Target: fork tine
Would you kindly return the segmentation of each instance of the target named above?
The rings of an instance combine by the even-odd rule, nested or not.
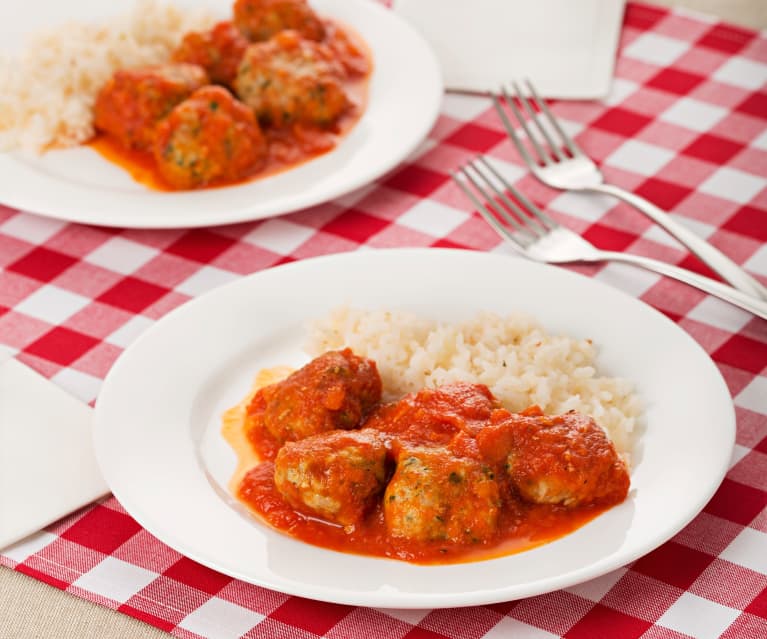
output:
[[[545,227],[549,230],[553,230],[559,227],[560,225],[518,190],[513,187],[509,186],[509,190],[514,196],[526,209],[534,217]]]
[[[541,112],[547,117],[549,122],[557,132],[570,152],[575,156],[584,153],[576,143],[563,129],[548,107],[546,103],[539,95],[529,79],[526,79],[525,82],[529,92],[534,99]]]
[[[509,228],[500,223],[498,219],[466,185],[458,176],[455,172],[450,172],[451,177],[457,185],[470,200],[480,214],[493,229],[502,237],[506,239],[523,251],[529,246],[531,242],[528,238],[522,239],[510,231]],[[467,180],[471,181],[480,192],[484,193],[483,189],[477,185],[475,180],[470,176],[465,167],[461,167],[459,171]]]
[[[502,122],[510,138],[525,162],[529,165],[538,164],[538,161],[534,159],[522,142],[510,121],[497,95],[491,93],[491,97],[494,107]],[[511,99],[507,97],[507,101]]]
[[[550,148],[561,162],[567,158],[560,149],[560,145],[556,144],[540,120],[538,114],[532,106],[528,98],[520,88],[516,81],[512,81],[512,85],[517,96],[530,117],[548,144]]]
[[[527,207],[531,204],[524,196],[519,197],[521,194],[512,187],[508,182],[489,162],[484,156],[480,155],[470,165],[485,181],[502,200],[507,207],[512,210],[517,217],[525,223],[519,228],[539,237],[547,233],[548,229],[540,217],[532,218],[528,215],[513,201],[506,195],[505,190],[511,192],[517,200]],[[502,186],[504,190],[500,190],[491,179],[476,166],[478,161],[490,172]]]
[[[466,178],[483,197],[485,200],[485,206],[489,208],[513,227],[517,231],[530,237],[529,240],[535,240],[535,235],[527,228],[505,210],[503,206],[494,199],[492,193],[475,178],[467,169],[470,168],[489,186],[502,197],[515,214],[519,215],[522,220],[524,220],[524,215],[505,195],[498,191],[480,170],[476,166],[474,162],[469,162],[463,168],[463,174]]]
[[[530,129],[524,116],[516,105],[513,96],[510,96],[505,87],[501,87],[501,91],[509,107],[512,111],[534,148],[540,160],[532,163],[538,165],[543,164],[548,165],[552,163],[551,159],[540,144],[535,136]]]
[[[523,194],[512,186],[489,162],[484,156],[478,156],[478,158],[496,178],[500,182],[504,189],[509,191],[518,202],[533,216],[544,232],[555,229],[560,225],[537,206]],[[524,219],[530,219],[530,217],[525,215],[516,205],[512,204],[508,197],[503,195],[505,201],[515,208],[518,215],[522,215]]]

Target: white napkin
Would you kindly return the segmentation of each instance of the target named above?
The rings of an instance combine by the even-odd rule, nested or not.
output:
[[[511,80],[529,78],[544,97],[579,99],[592,99],[606,96],[609,91],[624,8],[624,0],[394,0],[393,9],[414,26],[432,46],[441,63],[446,87],[453,90],[477,92],[497,91],[500,85]]]
[[[34,532],[109,492],[96,463],[91,437],[92,409],[23,364],[0,351],[0,549]]]

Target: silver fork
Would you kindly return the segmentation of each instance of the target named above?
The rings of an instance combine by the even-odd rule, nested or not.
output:
[[[585,263],[612,261],[630,264],[673,278],[725,300],[762,318],[767,320],[767,302],[709,278],[660,261],[636,255],[600,250],[580,236],[559,224],[508,183],[497,169],[484,157],[480,155],[450,175],[483,217],[501,237],[507,240],[523,255],[536,261],[555,264],[580,262]]]
[[[602,193],[614,196],[630,204],[658,224],[734,287],[761,299],[767,300],[767,288],[747,273],[736,263],[705,240],[687,229],[658,207],[641,197],[614,185],[604,183],[603,175],[597,166],[567,134],[530,82],[526,80],[527,97],[516,82],[512,82],[513,94],[502,88],[501,92],[507,106],[504,110],[500,96],[492,95],[493,104],[514,145],[533,174],[543,183],[556,189]],[[508,110],[512,113],[530,141],[530,148],[526,147],[510,121]],[[520,101],[522,109],[515,103],[515,97]],[[527,119],[523,113],[522,108],[527,114]]]

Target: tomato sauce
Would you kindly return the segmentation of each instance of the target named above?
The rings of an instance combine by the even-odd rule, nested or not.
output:
[[[325,131],[317,129],[307,129],[287,132],[271,131],[264,132],[268,142],[268,153],[265,165],[256,173],[240,180],[227,182],[216,181],[202,188],[215,188],[250,182],[277,174],[297,167],[334,149],[343,137],[348,134],[362,116],[365,105],[358,102],[354,112],[341,118],[336,131]],[[153,156],[151,152],[128,148],[111,136],[104,134],[97,134],[87,144],[103,158],[125,170],[137,182],[153,190],[171,192],[177,191],[165,183],[158,170]],[[358,82],[360,86],[357,92],[367,99],[366,82]]]
[[[498,534],[492,539],[473,545],[456,545],[435,541],[426,542],[395,538],[389,535],[385,524],[382,505],[378,504],[362,524],[349,531],[342,527],[298,513],[288,505],[277,491],[274,482],[274,466],[272,462],[262,462],[246,473],[235,494],[254,514],[273,527],[307,543],[342,552],[383,557],[424,564],[440,564],[484,560],[528,550],[562,537],[587,523],[604,511],[604,507],[593,506],[575,509],[570,509],[560,506],[526,504],[520,501],[509,501],[501,511]]]
[[[491,536],[473,543],[452,543],[436,540],[423,541],[392,536],[387,529],[383,499],[379,498],[374,508],[357,525],[344,527],[297,511],[287,503],[276,487],[274,461],[277,446],[248,414],[248,408],[259,387],[284,380],[290,370],[284,369],[262,371],[257,378],[252,391],[242,402],[226,413],[222,433],[237,454],[240,464],[230,483],[230,492],[259,519],[270,526],[304,542],[342,552],[383,557],[423,564],[441,564],[483,560],[528,550],[564,536],[582,526],[616,503],[603,502],[575,507],[553,504],[536,504],[521,500],[511,487],[507,474],[499,470],[494,474],[503,500],[498,510],[497,531]],[[375,413],[363,426],[396,438],[393,448],[417,445],[433,446],[446,444],[457,456],[478,455],[476,438],[481,422],[489,424],[504,413],[489,394],[456,394],[460,401],[451,406],[438,390],[423,391],[415,399],[401,402]]]
[[[353,68],[358,61],[365,60],[361,67],[368,72],[354,74],[342,81],[343,88],[353,106],[334,123],[332,128],[325,129],[306,126],[298,126],[282,129],[264,128],[263,133],[268,145],[266,160],[256,172],[236,180],[214,180],[200,188],[217,188],[246,183],[271,176],[292,169],[333,150],[361,119],[367,107],[370,78],[373,66],[372,55],[362,39],[351,28],[327,21],[340,35],[338,48],[349,47],[347,66]],[[118,166],[128,173],[135,181],[150,189],[157,191],[174,192],[178,190],[167,183],[161,175],[151,151],[130,148],[114,136],[97,132],[87,145],[109,162]],[[342,58],[345,52],[341,50],[336,53]]]

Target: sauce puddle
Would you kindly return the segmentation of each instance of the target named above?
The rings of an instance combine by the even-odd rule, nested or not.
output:
[[[380,502],[362,523],[351,530],[297,512],[283,500],[274,483],[274,464],[270,461],[263,461],[255,451],[247,433],[254,427],[247,415],[247,408],[259,388],[282,380],[293,371],[288,366],[261,370],[256,376],[251,390],[243,400],[225,412],[222,418],[222,435],[235,452],[238,461],[228,486],[230,493],[260,521],[290,536],[310,544],[341,552],[403,560],[411,563],[436,565],[486,560],[523,552],[561,538],[584,525],[610,507],[590,506],[570,509],[555,505],[528,504],[518,499],[507,499],[499,520],[499,532],[493,539],[474,545],[452,545],[437,541],[426,542],[394,538],[388,534],[382,506]]]
[[[341,117],[332,129],[302,128],[278,130],[266,127],[262,131],[267,140],[268,148],[266,163],[256,172],[239,180],[229,181],[217,180],[193,190],[204,190],[248,183],[275,175],[297,167],[335,149],[363,117],[368,105],[370,79],[373,71],[373,60],[369,49],[360,36],[349,27],[336,22],[335,27],[341,29],[355,48],[365,56],[369,70],[365,76],[344,79],[342,85],[354,107]],[[124,147],[111,136],[98,133],[85,144],[107,161],[118,166],[128,173],[134,181],[154,191],[169,192],[184,192],[171,187],[164,181],[156,167],[153,155],[150,151],[135,150]]]

